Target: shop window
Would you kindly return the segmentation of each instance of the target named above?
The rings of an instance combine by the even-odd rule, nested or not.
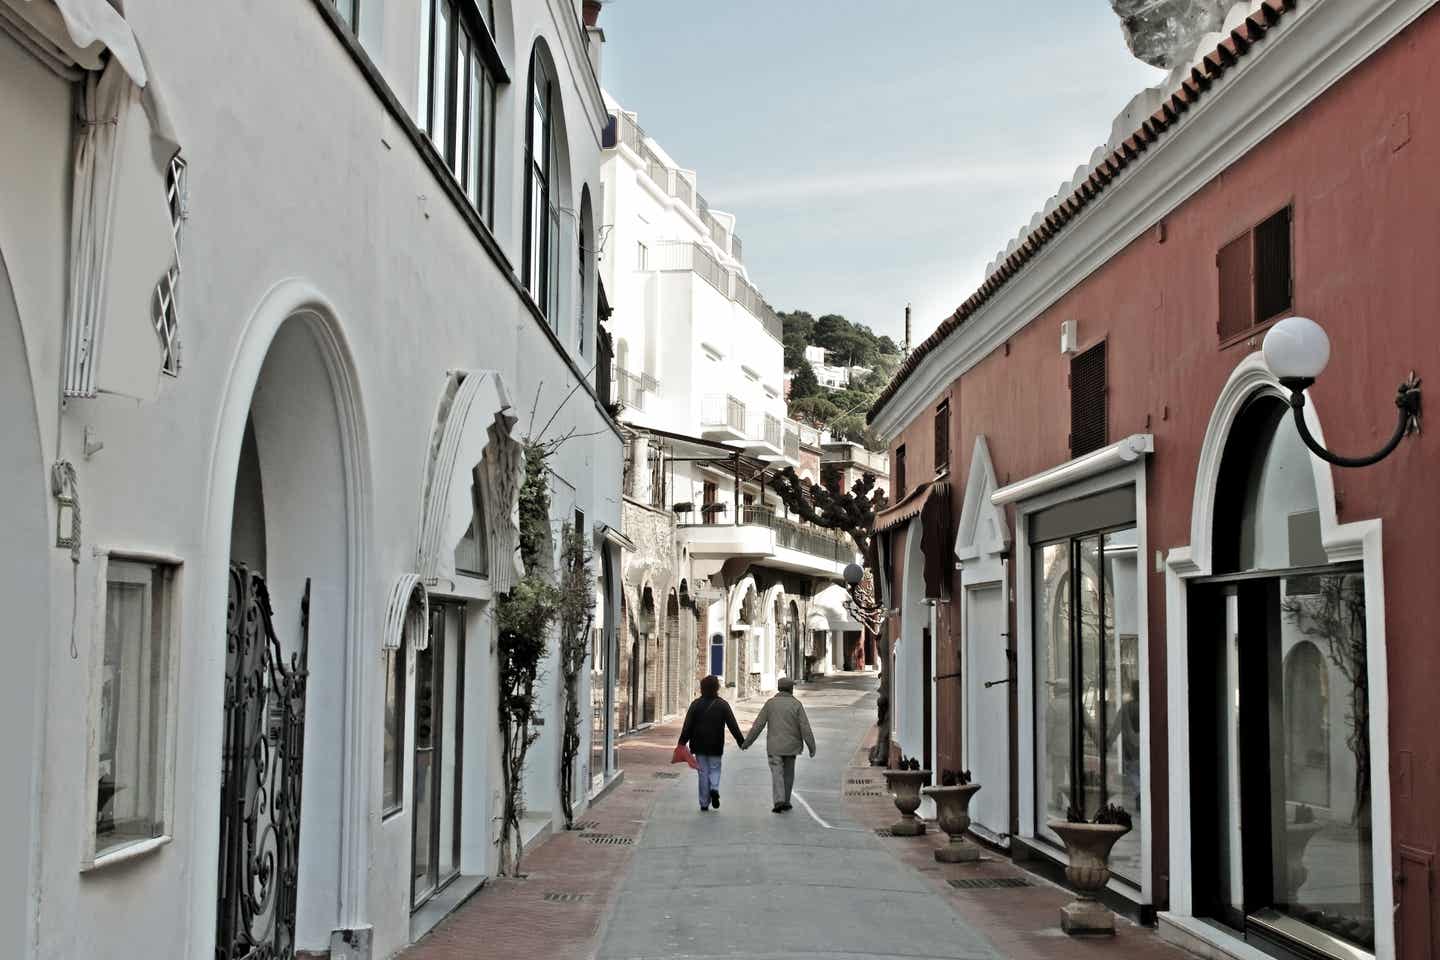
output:
[[[1219,286],[1219,316],[1217,331],[1220,341],[1227,342],[1244,336],[1255,326],[1265,324],[1290,310],[1292,306],[1293,279],[1292,256],[1292,209],[1287,207],[1223,246],[1217,254]]]
[[[1129,811],[1136,827],[1115,846],[1109,862],[1117,877],[1140,884],[1141,789],[1140,632],[1138,542],[1132,490],[1126,489],[1063,505],[1031,518],[1034,582],[1034,635],[1036,682],[1036,835],[1060,843],[1044,824],[1051,819],[1064,820],[1073,808],[1089,818],[1111,803]],[[1087,523],[1118,522],[1109,529],[1083,529]],[[1064,530],[1066,535],[1039,543],[1036,536],[1052,537]]]
[[[403,807],[404,785],[404,754],[408,656],[417,635],[427,629],[423,609],[419,603],[412,603],[407,612],[405,628],[401,633],[400,648],[385,650],[384,721],[382,767],[382,816],[388,816],[399,811]]]
[[[130,845],[167,834],[166,796],[171,744],[172,614],[176,572],[175,565],[111,557],[106,563],[102,645],[98,651],[98,709],[93,734],[96,793],[93,854],[95,859]]]
[[[1070,437],[1071,458],[1078,457],[1104,447],[1108,441],[1106,401],[1107,391],[1107,372],[1106,343],[1103,341],[1071,359],[1070,382],[1071,426]]]
[[[1196,824],[1193,852],[1197,914],[1218,919],[1258,946],[1282,956],[1309,955],[1299,944],[1320,945],[1325,955],[1348,956],[1375,949],[1373,852],[1365,577],[1362,564],[1329,564],[1320,540],[1316,489],[1310,459],[1283,400],[1269,395],[1252,401],[1235,420],[1216,490],[1214,576],[1189,588],[1191,744],[1195,796],[1218,815]]]
[[[489,576],[488,565],[489,551],[480,470],[478,466],[472,471],[472,514],[471,521],[463,537],[456,545],[454,563],[457,574],[484,579]]]
[[[935,470],[937,474],[948,471],[950,458],[950,408],[948,399],[941,402],[935,410],[934,429]]]

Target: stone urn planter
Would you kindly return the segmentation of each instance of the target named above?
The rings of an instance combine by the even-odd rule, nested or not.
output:
[[[967,809],[971,799],[981,788],[977,783],[951,786],[925,787],[922,792],[936,803],[938,825],[949,837],[949,844],[934,851],[935,860],[942,863],[964,863],[978,861],[981,853],[975,844],[964,842],[963,835],[970,825],[971,819]]]
[[[1308,871],[1304,864],[1304,853],[1313,837],[1323,829],[1323,824],[1311,820],[1307,822],[1292,822],[1286,824],[1286,862],[1288,866],[1287,893],[1292,902],[1308,877]]]
[[[923,835],[926,831],[925,823],[915,813],[921,803],[921,787],[929,783],[931,775],[930,770],[914,770],[886,769],[884,773],[887,781],[887,786],[902,817],[891,829],[894,836],[911,837]]]
[[[1103,824],[1062,821],[1050,821],[1047,826],[1064,840],[1069,859],[1065,877],[1078,893],[1078,899],[1063,907],[1061,913],[1061,929],[1068,934],[1114,934],[1114,916],[1096,897],[1104,889],[1110,877],[1108,857],[1114,844],[1132,828],[1122,824]]]
[[[602,6],[601,0],[584,0],[582,8],[584,26],[588,27],[592,27],[597,25]]]

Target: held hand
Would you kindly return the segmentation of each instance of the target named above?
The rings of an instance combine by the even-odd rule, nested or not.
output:
[[[813,749],[809,751],[809,758],[814,759],[816,754],[814,749],[813,751]]]

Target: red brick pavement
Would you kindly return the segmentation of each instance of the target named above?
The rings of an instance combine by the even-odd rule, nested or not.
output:
[[[1002,854],[986,850],[981,862],[968,864],[939,864],[932,853],[949,840],[932,822],[926,835],[916,838],[896,838],[884,840],[890,853],[925,876],[966,922],[990,939],[1001,953],[1013,960],[1048,960],[1054,958],[1104,957],[1108,960],[1196,960],[1194,955],[1163,941],[1154,931],[1117,916],[1115,937],[1070,937],[1060,932],[1060,908],[1075,898],[1072,893],[1022,869]],[[888,827],[901,818],[888,793],[882,799],[845,797],[847,813],[866,828]],[[882,794],[886,788],[882,772],[868,765],[868,752],[876,737],[873,727],[853,757],[847,779],[868,779]],[[956,889],[947,880],[964,878],[1024,878],[1033,886],[992,889]],[[867,789],[856,784],[848,787],[851,792]]]
[[[613,899],[624,881],[634,846],[593,844],[576,832],[560,832],[525,853],[522,864],[526,879],[495,878],[424,938],[398,955],[403,960],[480,960],[523,957],[527,960],[582,960],[593,955]],[[656,797],[656,772],[686,769],[669,766],[679,723],[659,725],[621,742],[617,750],[624,781],[576,819],[596,823],[588,832],[638,837]],[[584,895],[579,902],[550,902],[544,898],[551,893]]]

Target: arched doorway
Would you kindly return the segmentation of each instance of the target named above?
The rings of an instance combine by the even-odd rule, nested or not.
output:
[[[637,702],[642,703],[641,722],[648,723],[656,721],[660,686],[659,680],[660,660],[659,652],[660,636],[658,631],[654,593],[650,585],[643,588],[641,600],[641,631],[640,642],[636,649],[640,651],[640,659],[636,666],[637,679],[640,685],[637,691]]]
[[[681,684],[679,675],[683,662],[681,655],[680,618],[680,606],[678,594],[675,590],[670,590],[667,601],[664,637],[665,651],[665,682],[664,713],[668,715],[677,712],[681,707],[680,698]]]
[[[0,908],[0,955],[27,956],[32,922],[29,898],[17,894],[30,887],[31,838],[36,835],[35,783],[40,759],[37,699],[44,687],[44,655],[49,646],[49,558],[54,546],[48,522],[47,481],[36,405],[23,330],[4,259],[0,254],[0,450],[5,451],[0,461],[0,528],[6,532],[0,542],[0,609],[6,610],[7,632],[15,640],[7,645],[6,668],[0,686],[0,718],[15,756],[26,758],[11,769],[0,785],[0,809],[10,826],[0,838],[0,887],[15,892]]]
[[[1368,559],[1337,562],[1331,555],[1334,508],[1321,498],[1318,467],[1298,436],[1289,406],[1273,389],[1255,389],[1237,403],[1214,475],[1209,576],[1188,586],[1190,774],[1217,816],[1192,821],[1193,904],[1196,915],[1214,918],[1265,949],[1285,950],[1319,936],[1374,953],[1390,914],[1377,912],[1379,860],[1372,801],[1377,751],[1371,747]],[[1329,701],[1344,703],[1335,724]]]
[[[211,526],[226,536],[221,570],[232,621],[207,649],[223,687],[209,703],[224,704],[219,738],[209,747],[221,755],[216,847],[196,852],[218,887],[204,912],[216,929],[218,957],[244,956],[256,935],[275,948],[327,949],[333,931],[363,924],[359,892],[366,867],[367,756],[371,713],[361,697],[370,664],[358,647],[362,637],[366,487],[364,426],[353,365],[329,304],[304,284],[288,283],[271,292],[246,330],[227,388],[213,473],[215,494]],[[257,776],[270,785],[263,805],[252,795]],[[261,605],[271,612],[263,630],[250,621]],[[250,661],[236,655],[238,634],[246,636]],[[307,673],[300,688],[286,686],[285,677]],[[246,901],[264,891],[261,911]],[[265,675],[262,683],[246,682],[257,668]],[[197,765],[214,769],[214,760],[197,757]],[[263,766],[236,756],[262,757]]]
[[[785,626],[784,635],[786,651],[786,675],[797,681],[803,681],[805,673],[805,658],[801,640],[802,626],[798,605],[794,600],[790,600],[785,606]]]

